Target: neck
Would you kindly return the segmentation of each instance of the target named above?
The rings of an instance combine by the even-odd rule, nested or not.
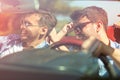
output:
[[[29,42],[23,42],[23,47],[28,48],[26,47],[30,47],[35,48],[38,44],[42,43],[45,39],[44,38],[42,39],[39,40],[39,39]]]
[[[109,45],[109,38],[108,38],[106,33],[104,32],[102,32],[99,38],[104,44]]]

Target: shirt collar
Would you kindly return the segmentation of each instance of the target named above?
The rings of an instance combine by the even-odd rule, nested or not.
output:
[[[48,42],[44,40],[42,43],[38,44],[35,48],[41,48],[48,47],[49,43]]]

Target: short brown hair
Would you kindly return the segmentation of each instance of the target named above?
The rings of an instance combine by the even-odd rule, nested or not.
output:
[[[76,21],[75,20],[81,19],[80,18],[83,18],[85,15],[90,21],[95,22],[99,21],[99,20],[102,21],[104,26],[105,26],[105,29],[106,29],[106,27],[108,26],[108,17],[107,17],[107,14],[106,11],[103,9],[95,6],[91,6],[83,9],[83,10],[77,10],[77,11],[75,11],[72,13],[71,18],[72,18],[72,20]],[[78,16],[78,17],[75,16]],[[78,17],[80,17],[78,18]]]
[[[57,23],[57,19],[56,18],[51,12],[43,10],[36,10],[38,11],[34,11],[27,13],[26,12],[23,16],[23,18],[30,15],[35,13],[40,14],[40,18],[41,17],[39,21],[38,22],[39,25],[42,26],[47,26],[48,28],[48,33],[46,34],[49,34],[54,27],[55,27]]]

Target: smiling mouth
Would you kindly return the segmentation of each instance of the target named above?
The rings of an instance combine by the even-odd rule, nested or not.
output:
[[[28,33],[22,32],[21,35],[26,35]]]
[[[28,33],[24,30],[22,30],[21,33],[21,35],[26,35]]]
[[[27,33],[25,32],[21,32],[20,36],[21,34],[21,37],[26,37],[27,35]]]
[[[20,39],[21,37],[22,42],[23,41],[27,40],[27,35],[22,33]]]

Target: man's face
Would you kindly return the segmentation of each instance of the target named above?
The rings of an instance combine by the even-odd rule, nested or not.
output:
[[[31,14],[27,16],[22,20],[21,28],[20,26],[21,30],[21,40],[26,42],[27,41],[32,41],[38,38],[41,33],[39,32],[41,32],[41,28],[38,23],[38,21],[40,18],[41,17],[37,14]]]
[[[89,36],[96,36],[96,34],[94,26],[96,26],[86,17],[84,17],[80,19],[79,20],[77,23],[76,25],[75,23],[74,31],[77,37],[78,38],[82,40],[86,40]]]

